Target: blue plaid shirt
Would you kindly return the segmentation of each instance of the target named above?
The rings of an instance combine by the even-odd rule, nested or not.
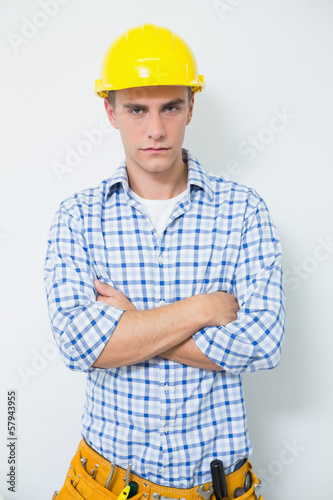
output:
[[[210,481],[210,461],[215,458],[222,458],[228,474],[239,459],[249,456],[252,450],[248,432],[241,377],[242,373],[275,367],[279,362],[285,315],[282,281],[280,244],[274,225],[264,202],[254,190],[207,173],[190,152],[184,149],[183,156],[188,165],[188,191],[175,207],[160,238],[143,208],[130,194],[125,161],[112,176],[96,187],[75,194],[61,203],[49,232],[45,271],[45,280],[51,325],[64,362],[70,369],[87,372],[86,401],[82,418],[82,434],[88,444],[107,459],[125,469],[131,462],[133,472],[155,483],[180,488],[188,488]],[[91,367],[108,341],[124,311],[96,300],[95,277],[122,291],[139,310],[154,308],[198,294],[222,290],[235,294],[240,305],[237,320],[225,326],[207,327],[192,336],[200,350],[226,371],[213,371],[195,368],[157,357],[134,365],[108,369]]]

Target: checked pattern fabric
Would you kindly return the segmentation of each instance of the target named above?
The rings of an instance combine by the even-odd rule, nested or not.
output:
[[[162,237],[158,235],[143,207],[130,193],[125,161],[112,176],[97,186],[74,194],[60,204],[49,232],[44,275],[52,331],[64,362],[69,369],[87,373],[86,399],[82,417],[82,435],[88,444],[109,461],[125,468],[131,463],[133,472],[155,483],[178,488],[188,488],[210,481],[210,461],[215,458],[222,459],[228,474],[237,461],[251,454],[252,448],[248,433],[242,385],[242,374],[275,367],[279,361],[284,329],[285,308],[282,281],[280,242],[273,222],[264,202],[254,190],[208,173],[188,150],[183,149],[183,158],[188,167],[188,190],[176,205],[166,224]],[[109,369],[99,369],[92,366],[111,336],[124,311],[96,301],[95,278],[122,291],[139,310],[159,307],[198,294],[222,290],[235,294],[240,306],[237,320],[227,325],[205,328],[192,336],[200,350],[226,371],[211,371],[194,368],[156,357],[135,365]]]

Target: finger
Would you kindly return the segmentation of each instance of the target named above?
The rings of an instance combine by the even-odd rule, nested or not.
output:
[[[99,294],[106,296],[110,296],[114,290],[115,289],[111,286],[107,284],[103,283],[97,279],[94,280],[95,287]]]
[[[107,297],[99,294],[96,299],[96,301],[100,301],[105,303],[109,305],[108,302],[108,300],[111,300]]]

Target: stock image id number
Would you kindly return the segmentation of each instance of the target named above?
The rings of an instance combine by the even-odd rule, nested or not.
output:
[[[16,446],[17,442],[16,431],[16,391],[7,391],[7,418],[8,426],[7,424],[8,432],[7,442],[8,456],[8,462],[9,470],[7,473],[7,477],[8,491],[15,492],[16,490]]]
[[[16,395],[15,391],[8,391],[8,432],[9,436],[15,436],[15,417],[16,407],[15,409],[16,403]]]

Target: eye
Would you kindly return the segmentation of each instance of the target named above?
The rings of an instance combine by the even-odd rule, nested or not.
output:
[[[167,107],[166,110],[170,112],[172,112],[179,109],[178,106],[175,105],[171,105]]]
[[[138,115],[142,113],[142,109],[138,108],[134,108],[130,110],[130,113],[134,115]]]

